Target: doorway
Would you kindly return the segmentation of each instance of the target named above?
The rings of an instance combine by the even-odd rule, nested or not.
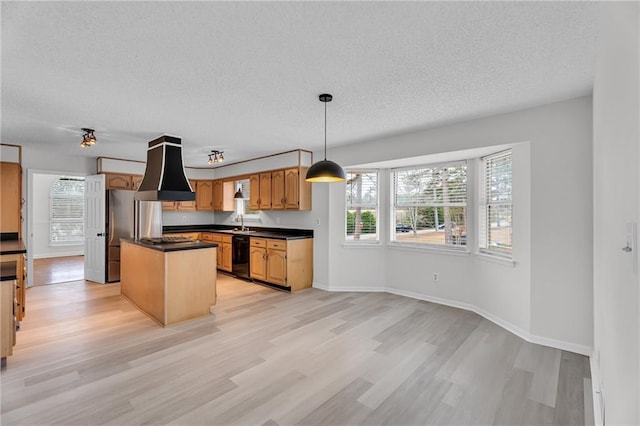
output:
[[[56,171],[37,171],[29,170],[28,177],[29,199],[27,211],[28,259],[27,263],[28,269],[27,278],[28,286],[45,285],[84,279],[84,176]]]

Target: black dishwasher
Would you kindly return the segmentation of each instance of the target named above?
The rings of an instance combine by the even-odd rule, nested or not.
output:
[[[246,235],[234,235],[232,242],[232,272],[237,278],[249,279],[249,268],[250,246],[250,237]]]

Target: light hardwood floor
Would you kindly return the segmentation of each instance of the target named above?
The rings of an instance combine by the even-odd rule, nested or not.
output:
[[[36,259],[33,260],[34,270],[33,285],[36,286],[54,284],[65,282],[75,281],[84,279],[84,256],[67,256],[63,257],[59,257]]]
[[[119,284],[101,285],[79,282],[32,288],[27,292],[29,311],[17,336],[18,344],[1,377],[1,425],[26,424],[120,425],[137,424],[342,425],[515,424],[592,424],[588,359],[582,356],[528,343],[474,313],[384,293],[331,293],[309,288],[293,295],[219,275],[217,305],[212,316],[169,328],[161,328],[119,296]]]

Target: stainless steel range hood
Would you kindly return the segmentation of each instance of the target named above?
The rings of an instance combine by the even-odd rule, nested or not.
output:
[[[138,190],[135,194],[135,199],[143,201],[195,201],[195,193],[191,187],[185,173],[183,164],[181,139],[176,137],[164,135],[149,143],[145,174]]]

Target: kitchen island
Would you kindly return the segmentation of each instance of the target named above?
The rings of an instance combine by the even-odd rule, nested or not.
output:
[[[130,301],[143,312],[163,326],[169,326],[210,314],[210,309],[216,302],[216,250],[217,244],[198,241],[156,244],[147,243],[142,241],[121,239],[121,294]]]

